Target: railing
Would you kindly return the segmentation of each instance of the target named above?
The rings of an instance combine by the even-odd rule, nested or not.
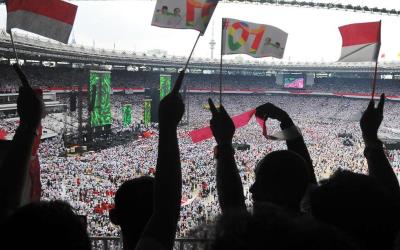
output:
[[[175,240],[174,250],[179,250],[207,250],[211,249],[211,240],[206,239],[184,238],[179,238]],[[123,246],[121,238],[117,237],[91,237],[91,244],[93,250],[122,250]]]

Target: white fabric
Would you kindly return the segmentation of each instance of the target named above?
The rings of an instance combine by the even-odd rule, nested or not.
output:
[[[380,44],[376,43],[370,43],[368,44],[363,44],[348,46],[342,47],[341,54],[339,61],[344,62],[369,62],[376,61],[379,52],[380,46]]]
[[[288,34],[280,29],[273,26],[248,22],[235,19],[226,18],[223,33],[223,55],[232,54],[247,54],[253,57],[259,58],[264,57],[269,57],[282,58],[285,50]],[[248,33],[247,40],[244,33]],[[260,38],[260,42],[256,41]]]
[[[21,10],[8,13],[7,18],[7,31],[9,32],[13,28],[18,28],[27,31],[50,38],[64,43],[68,43],[69,37],[72,30],[72,25],[41,15],[32,12]]]
[[[208,0],[157,0],[154,12],[152,21],[152,25],[160,27],[180,29],[194,29],[204,33],[207,27],[213,13],[217,5],[218,0],[207,1]]]

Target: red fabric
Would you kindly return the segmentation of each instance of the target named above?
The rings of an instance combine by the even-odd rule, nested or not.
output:
[[[370,22],[366,23],[361,23],[351,24],[339,27],[339,30],[342,36],[342,47],[362,44],[375,43],[380,43],[381,37],[380,39],[381,27],[381,22]]]
[[[202,142],[200,141],[206,140],[213,137],[212,132],[210,126],[206,127],[195,130],[189,132],[189,136],[191,137],[193,143]],[[248,124],[248,123],[255,113],[256,111],[257,110],[253,109],[246,112],[236,116],[232,117],[232,120],[234,124],[236,129],[240,128]],[[257,122],[263,130],[263,134],[266,135],[267,129],[266,131],[265,121],[261,118],[255,117],[257,118]]]
[[[8,133],[7,132],[7,131],[1,128],[0,129],[0,140],[5,140],[6,137]]]
[[[67,2],[59,0],[7,0],[7,13],[20,10],[27,11],[53,19],[72,25],[74,24],[74,22],[77,10],[77,6]]]

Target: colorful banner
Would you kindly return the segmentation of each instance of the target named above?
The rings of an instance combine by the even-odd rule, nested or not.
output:
[[[157,0],[153,17],[152,21],[152,25],[155,26],[167,28],[182,29],[194,29],[199,31],[203,34],[206,29],[214,11],[218,3],[218,0]]]
[[[122,108],[123,122],[123,126],[126,127],[130,126],[132,123],[132,105],[128,104],[127,104]]]
[[[145,99],[144,102],[144,110],[143,121],[145,126],[150,125],[151,121],[151,110],[152,100],[150,99]]]
[[[246,54],[256,58],[269,57],[282,58],[285,50],[288,34],[285,32],[273,26],[248,22],[229,18],[222,18],[223,26],[222,38],[223,48],[223,55],[234,54]]]
[[[171,92],[171,75],[160,75],[160,101],[167,95]]]
[[[92,71],[90,72],[89,91],[88,95],[89,103],[88,107],[90,115],[90,123],[92,127],[96,127],[100,126],[111,125],[112,121],[111,108],[110,102],[111,88],[111,76],[110,72]]]

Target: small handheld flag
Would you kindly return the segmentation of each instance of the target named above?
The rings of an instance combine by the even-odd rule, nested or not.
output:
[[[40,35],[65,43],[67,43],[73,26],[77,10],[77,6],[61,0],[9,0],[6,2],[7,6],[7,32],[10,33],[12,28],[17,28]]]
[[[256,58],[269,57],[282,58],[285,50],[288,34],[280,29],[273,26],[248,22],[229,18],[223,18],[222,45],[223,55],[234,54],[246,54]]]
[[[346,62],[375,62],[374,77],[372,84],[372,91],[371,96],[373,100],[375,95],[379,52],[381,44],[381,21],[375,22],[361,23],[351,24],[339,27],[340,32],[342,37],[342,45],[341,56],[339,61]]]
[[[351,24],[339,27],[340,32],[342,37],[342,46],[341,55],[339,61],[344,62],[376,62],[378,58],[381,42],[381,22],[371,22],[367,23],[361,23]]]
[[[192,29],[197,30],[203,35],[218,3],[218,0],[157,0],[157,1],[152,21],[152,25],[155,26],[167,28],[182,29]]]

